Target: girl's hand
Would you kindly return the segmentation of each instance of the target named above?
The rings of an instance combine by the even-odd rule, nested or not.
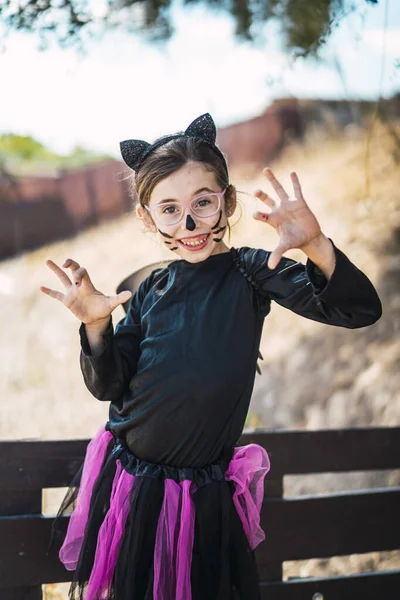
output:
[[[124,291],[114,296],[106,296],[99,291],[95,289],[85,268],[81,267],[78,263],[71,259],[66,259],[62,266],[71,269],[73,281],[72,283],[70,279],[66,273],[51,260],[46,261],[47,266],[56,274],[65,288],[64,294],[41,285],[40,290],[47,295],[60,301],[82,322],[89,325],[101,323],[108,320],[113,310],[119,305],[130,299],[133,294],[129,291]]]
[[[255,195],[271,209],[266,213],[256,211],[253,215],[254,219],[263,221],[275,228],[280,238],[278,245],[271,254],[268,261],[268,267],[273,270],[277,265],[285,252],[290,249],[301,248],[318,239],[322,234],[319,223],[303,198],[301,188],[296,173],[292,172],[290,176],[293,184],[294,192],[294,198],[290,197],[275,177],[272,171],[267,168],[263,172],[274,188],[279,198],[280,203],[261,190],[255,191]]]

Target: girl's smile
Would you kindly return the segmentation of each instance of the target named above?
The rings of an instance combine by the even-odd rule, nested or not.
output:
[[[195,236],[181,238],[177,239],[178,243],[182,245],[186,249],[192,252],[198,251],[204,249],[207,244],[211,234],[202,234]]]

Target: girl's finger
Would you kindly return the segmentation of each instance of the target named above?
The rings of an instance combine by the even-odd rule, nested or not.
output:
[[[264,174],[270,182],[281,200],[286,201],[289,197],[288,195],[282,186],[276,178],[271,170],[272,169],[267,168],[263,170]]]
[[[269,215],[265,213],[263,213],[259,211],[255,211],[253,214],[253,218],[260,221],[267,222],[269,217]]]
[[[296,199],[301,199],[303,198],[300,183],[296,173],[292,172],[290,175],[292,182],[294,190],[294,194]]]
[[[72,283],[67,274],[51,260],[50,259],[46,261],[46,265],[57,275],[62,283],[65,287],[68,287],[72,285]]]
[[[110,297],[110,308],[113,310],[118,306],[124,303],[129,300],[132,296],[132,292],[131,292],[127,290],[120,292],[118,295]]]
[[[65,268],[70,268],[73,273],[79,269],[80,267],[80,265],[75,261],[71,259],[67,258],[64,262],[62,266]]]
[[[44,286],[40,286],[40,291],[41,291],[45,294],[60,301],[61,302],[63,302],[64,298],[64,296],[63,294],[59,292],[48,288]]]
[[[263,202],[269,206],[269,207],[274,208],[276,207],[276,203],[274,199],[272,198],[267,194],[261,190],[257,190],[254,194],[255,197],[260,199]]]
[[[267,265],[269,269],[275,269],[278,265],[284,253],[285,252],[286,252],[288,248],[283,245],[279,244],[278,245],[273,251],[270,255]]]
[[[276,268],[276,267],[279,263],[282,256],[282,255],[276,252],[276,249],[270,256],[267,264],[268,268],[272,270]]]
[[[91,284],[91,281],[88,274],[86,269],[83,267],[79,267],[74,273],[74,281],[75,285],[79,285],[83,282]]]

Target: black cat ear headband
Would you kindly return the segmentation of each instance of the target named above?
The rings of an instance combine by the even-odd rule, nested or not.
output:
[[[137,172],[144,161],[152,151],[172,140],[182,137],[189,137],[196,138],[210,145],[219,156],[226,162],[221,152],[215,144],[216,138],[216,129],[214,121],[209,113],[205,113],[193,121],[184,132],[162,137],[157,140],[152,144],[142,140],[127,140],[120,142],[120,148],[123,159],[128,166]]]

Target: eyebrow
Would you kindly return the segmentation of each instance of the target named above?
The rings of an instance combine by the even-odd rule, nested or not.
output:
[[[216,193],[215,191],[209,188],[205,187],[199,189],[191,195],[194,197],[204,192]],[[175,202],[179,203],[179,201],[175,199],[164,199],[157,203],[158,204],[168,203],[171,202]]]

